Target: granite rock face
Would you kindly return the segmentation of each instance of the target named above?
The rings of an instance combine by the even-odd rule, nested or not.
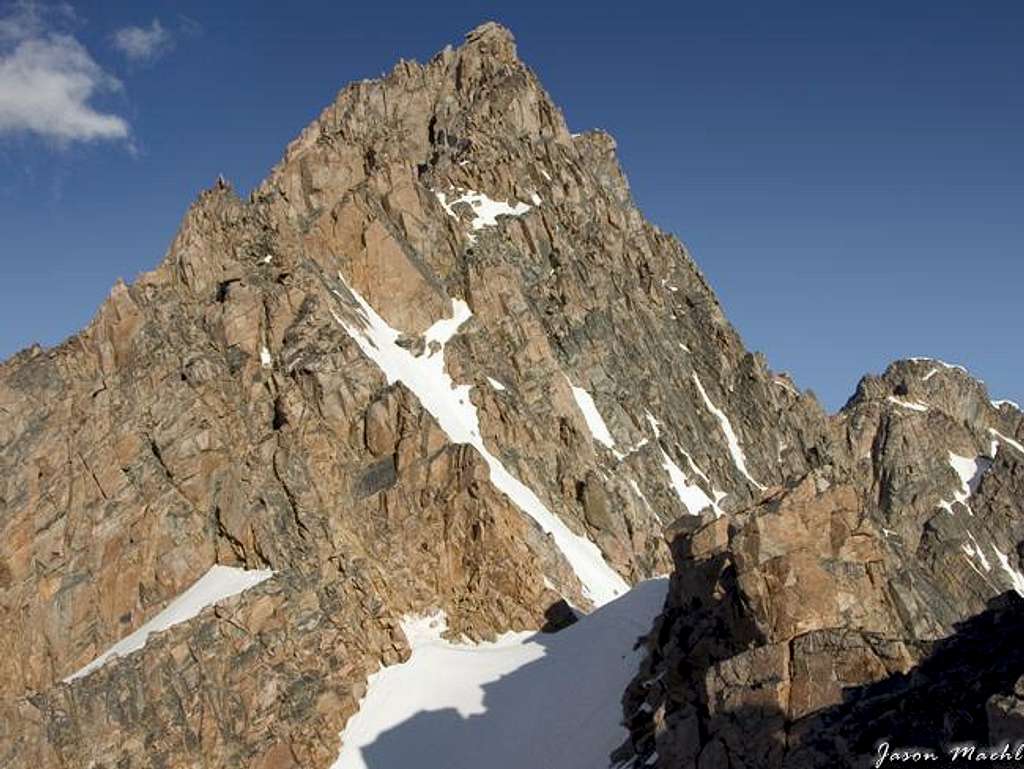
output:
[[[745,347],[680,241],[647,223],[633,204],[611,137],[598,131],[574,135],[501,26],[487,23],[425,64],[402,61],[383,79],[353,83],[289,146],[281,162],[245,201],[220,181],[194,203],[162,262],[129,286],[118,282],[88,328],[54,349],[29,348],[0,367],[0,764],[12,767],[328,767],[372,672],[409,654],[399,621],[406,614],[444,610],[452,637],[489,638],[504,631],[542,627],[571,604],[584,610],[638,580],[672,571],[672,590],[647,642],[648,658],[623,703],[632,736],[619,757],[640,766],[770,766],[793,754],[786,741],[816,714],[843,704],[844,691],[915,669],[935,646],[1007,589],[1022,589],[1024,418],[1013,406],[992,406],[981,383],[936,361],[905,361],[862,381],[849,405],[835,417]],[[276,576],[150,639],[143,649],[71,681],[67,678],[159,612],[215,564],[273,570]],[[758,764],[738,761],[737,741],[757,745]],[[1013,702],[996,698],[981,706],[1012,714]]]

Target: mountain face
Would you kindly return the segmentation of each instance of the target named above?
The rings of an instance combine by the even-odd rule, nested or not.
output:
[[[359,739],[378,738],[346,762],[389,769],[390,743],[364,723],[402,725],[369,711],[396,670],[431,688],[434,673],[414,674],[438,650],[493,644],[509,657],[503,696],[492,696],[492,712],[509,714],[539,698],[594,698],[587,745],[551,759],[564,768],[596,753],[638,767],[846,766],[873,752],[872,722],[881,736],[936,722],[933,739],[1013,734],[1024,710],[1024,657],[1011,642],[1024,586],[1024,416],[1012,404],[992,405],[981,382],[937,360],[907,360],[861,382],[849,404],[834,417],[743,345],[684,246],[642,219],[605,133],[572,134],[503,28],[487,23],[424,65],[403,61],[383,79],[353,83],[289,146],[282,161],[245,201],[221,180],[191,207],[161,264],[129,285],[118,283],[88,328],[52,350],[28,349],[0,366],[0,765],[12,767],[250,767],[260,769],[331,767]],[[897,700],[968,715],[915,721],[891,716]],[[502,730],[458,719],[444,728],[468,741]],[[651,586],[630,586],[671,573],[663,608],[651,611]],[[582,664],[579,650],[616,647],[624,634],[642,641]],[[546,662],[517,680],[516,665],[537,659],[512,643],[534,644]],[[523,740],[566,724],[522,717]],[[442,617],[424,652],[417,642],[425,616]]]

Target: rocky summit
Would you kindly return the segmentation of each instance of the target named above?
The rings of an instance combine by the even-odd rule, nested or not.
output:
[[[424,64],[404,60],[382,79],[351,83],[297,139],[262,184],[243,200],[221,179],[192,205],[161,263],[130,285],[117,283],[89,326],[54,349],[28,348],[0,366],[0,766],[16,769],[443,767],[729,769],[868,765],[880,740],[907,747],[1024,739],[1024,566],[1024,415],[1011,403],[992,404],[983,384],[955,366],[931,359],[906,359],[863,381],[835,416],[744,346],[685,247],[644,220],[631,198],[611,137],[600,131],[573,134],[502,26],[486,23]]]

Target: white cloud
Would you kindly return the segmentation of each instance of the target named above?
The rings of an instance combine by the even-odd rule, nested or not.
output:
[[[143,27],[131,26],[119,29],[113,35],[113,45],[131,61],[136,62],[148,62],[154,60],[171,49],[174,42],[171,33],[165,29],[158,19],[154,19],[149,27]]]
[[[33,3],[23,2],[15,5],[7,15],[0,18],[0,135],[24,133],[34,134],[63,144],[79,141],[127,139],[130,132],[128,123],[118,115],[100,111],[89,102],[96,93],[116,91],[121,88],[120,82],[101,68],[75,37],[56,31],[52,19],[59,14],[71,19],[74,15],[67,6],[42,7]]]

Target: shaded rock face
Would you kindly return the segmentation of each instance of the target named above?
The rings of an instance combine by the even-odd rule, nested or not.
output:
[[[487,23],[425,64],[402,62],[385,78],[350,84],[298,138],[247,201],[220,182],[191,207],[161,264],[131,285],[117,284],[88,328],[51,351],[32,347],[0,366],[0,764],[12,767],[327,767],[338,753],[338,734],[360,701],[368,674],[409,654],[398,620],[405,614],[444,610],[453,637],[488,638],[506,630],[562,626],[595,595],[568,554],[495,479],[496,462],[627,584],[674,569],[672,591],[647,643],[650,657],[624,701],[633,736],[622,757],[674,767],[729,759],[740,727],[767,766],[788,754],[778,730],[843,702],[844,692],[915,668],[934,643],[1015,583],[1021,555],[1022,415],[990,404],[981,384],[936,362],[907,360],[864,382],[836,418],[745,348],[683,245],[646,222],[633,204],[610,137],[600,131],[573,135],[502,27]],[[276,576],[152,638],[143,649],[66,684],[63,680],[151,618],[216,563],[274,570]],[[458,407],[478,419],[479,444],[453,435],[437,405],[378,365],[357,337],[370,323],[360,298],[397,334],[396,345],[462,387]],[[1013,688],[991,692],[987,710],[1014,714]],[[470,313],[441,344],[437,335],[462,302]],[[743,707],[765,712],[760,722],[728,717]]]
[[[890,637],[844,629],[813,632],[786,643],[773,643],[761,636],[739,637],[736,644],[701,645],[689,634],[684,641],[694,653],[681,690],[696,695],[682,707],[667,714],[660,705],[652,713],[656,725],[646,738],[657,742],[657,753],[648,756],[647,765],[718,767],[860,767],[873,765],[881,753],[911,750],[929,751],[947,761],[956,746],[973,745],[980,751],[1009,744],[1012,750],[1021,740],[1019,677],[1024,669],[1024,655],[1018,641],[1023,622],[1024,601],[1013,591],[993,599],[985,611],[957,625],[953,634],[938,641],[912,644]],[[724,617],[738,611],[734,605],[708,608]]]
[[[632,736],[617,757],[630,765],[680,768],[864,766],[876,760],[878,744],[930,748],[945,758],[944,748],[964,742],[993,745],[1022,740],[1019,683],[1024,657],[1017,642],[1024,589],[1021,573],[1024,509],[1019,412],[990,403],[981,383],[937,361],[897,362],[880,377],[863,379],[854,397],[832,421],[837,441],[849,450],[842,461],[790,481],[747,510],[719,519],[689,519],[674,531],[675,570],[665,610],[645,642],[649,657],[624,697],[624,711]]]

